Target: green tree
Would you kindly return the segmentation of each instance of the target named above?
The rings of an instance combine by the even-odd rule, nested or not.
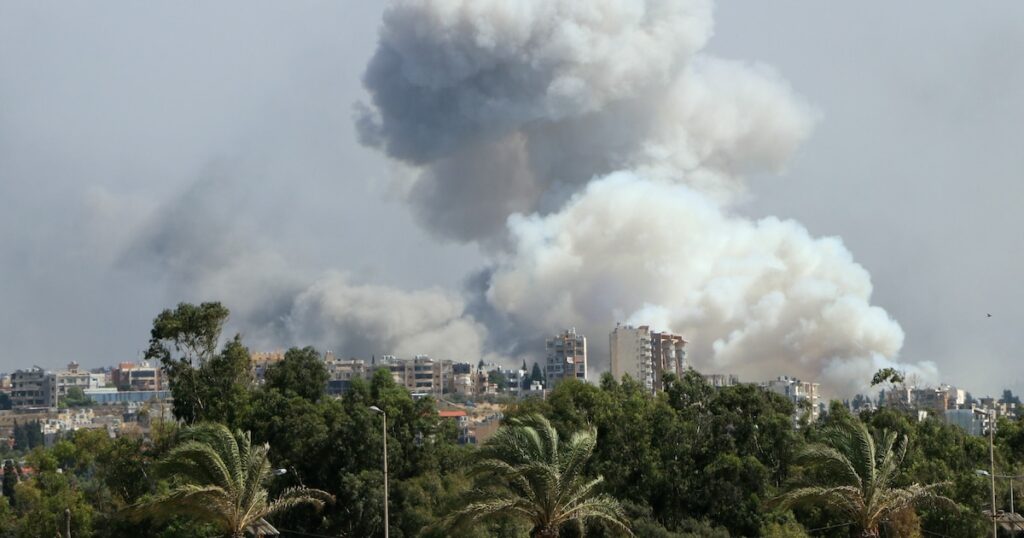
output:
[[[250,434],[239,432],[233,434],[221,424],[205,424],[188,430],[190,439],[172,449],[161,462],[161,468],[168,472],[173,484],[169,490],[136,507],[136,513],[162,519],[180,515],[204,520],[214,525],[225,537],[238,538],[244,536],[246,529],[261,519],[297,506],[307,504],[319,507],[334,497],[323,491],[301,487],[288,488],[271,501],[265,486],[271,476],[271,465],[268,457],[269,445],[252,445]]]
[[[9,499],[13,499],[15,492],[15,487],[19,480],[17,472],[15,468],[13,460],[8,459],[4,461],[3,468],[3,477],[2,490],[3,496]]]
[[[508,381],[505,375],[498,369],[495,369],[488,372],[488,383],[495,384],[499,391],[504,391],[507,387]]]
[[[251,387],[253,380],[249,350],[242,344],[240,336],[236,336],[228,342],[221,353],[213,355],[200,367],[197,373],[200,384],[197,388],[197,392],[203,404],[197,420],[224,423],[230,428],[237,429],[248,411]]]
[[[267,387],[278,391],[287,396],[298,396],[314,402],[319,401],[326,393],[326,386],[329,376],[319,352],[312,347],[292,348],[287,351],[282,361],[269,367],[266,372],[264,379]]]
[[[915,484],[896,488],[895,483],[908,446],[907,438],[891,431],[884,431],[881,444],[877,445],[866,425],[859,421],[851,424],[829,428],[823,433],[827,443],[807,445],[798,455],[798,461],[808,466],[812,473],[809,477],[814,484],[795,487],[772,500],[769,504],[784,508],[799,506],[818,506],[837,510],[849,518],[861,537],[878,537],[882,523],[927,501],[954,504],[934,491],[942,484],[923,485]]]
[[[599,520],[631,535],[625,513],[617,500],[598,491],[604,478],[589,479],[584,477],[583,471],[597,444],[597,433],[591,429],[576,432],[566,442],[562,442],[558,433],[547,419],[539,415],[511,419],[482,447],[471,465],[470,474],[482,480],[482,486],[469,492],[467,504],[449,515],[450,526],[456,527],[488,520],[497,517],[512,515],[529,523],[532,527],[530,533],[532,537],[557,538],[563,526],[571,524],[581,525],[589,520]]]
[[[888,382],[894,385],[899,384],[904,382],[904,375],[900,372],[890,367],[889,367],[878,370],[873,377],[871,383],[872,386]]]
[[[93,400],[85,394],[82,388],[77,386],[68,388],[66,396],[62,397],[59,403],[59,407],[69,407],[73,408],[78,407],[85,407],[94,405]]]
[[[535,362],[532,369],[530,376],[530,382],[533,383],[534,382],[545,383],[545,377],[542,370],[537,362]]]
[[[206,302],[198,306],[187,303],[180,303],[175,310],[165,309],[154,320],[148,349],[145,356],[148,360],[160,360],[175,401],[173,411],[176,417],[190,424],[199,420],[206,405],[202,392],[203,382],[199,372],[203,365],[215,355],[222,328],[229,315],[229,310],[218,302]]]

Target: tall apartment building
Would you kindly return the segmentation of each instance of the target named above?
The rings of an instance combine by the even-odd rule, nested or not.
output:
[[[18,370],[11,374],[11,394],[12,406],[16,409],[39,408],[56,408],[58,403],[56,375],[37,366],[27,370]]]
[[[640,383],[649,390],[654,390],[654,377],[651,338],[651,332],[649,326],[617,325],[610,335],[611,372],[615,379],[621,380],[623,376],[628,375]]]
[[[660,391],[664,389],[662,376],[667,373],[671,373],[681,378],[687,366],[685,360],[686,355],[685,346],[687,342],[682,336],[658,332],[650,332],[652,364],[653,386],[655,391]]]
[[[554,387],[557,383],[566,378],[575,378],[587,382],[587,344],[585,335],[577,333],[575,329],[570,329],[546,340],[546,357],[545,376],[546,384],[549,389]]]

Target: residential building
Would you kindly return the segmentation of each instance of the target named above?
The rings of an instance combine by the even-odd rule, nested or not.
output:
[[[18,409],[45,408],[57,408],[58,399],[56,375],[36,366],[28,370],[17,370],[11,376],[11,398],[13,408]]]
[[[708,384],[715,388],[722,388],[737,385],[740,383],[739,377],[737,375],[729,374],[703,374],[702,376]]]
[[[976,409],[964,408],[958,409],[946,409],[942,415],[947,423],[958,426],[971,435],[979,436],[983,435],[987,432],[986,428],[989,420],[987,413],[981,411]]]
[[[468,398],[472,398],[475,394],[475,386],[472,374],[464,373],[454,374],[453,393]]]
[[[453,363],[449,360],[435,360],[425,355],[418,355],[413,359],[399,359],[393,356],[385,356],[378,368],[387,368],[396,382],[410,391],[414,397],[430,395],[435,397],[450,392],[454,389]]]
[[[56,385],[58,398],[65,397],[69,389],[76,387],[83,390],[99,388],[103,386],[105,381],[105,375],[101,373],[95,373],[85,370],[81,370],[77,362],[73,361],[67,365],[67,370],[56,373]]]
[[[948,409],[958,409],[967,405],[967,394],[965,390],[948,385],[943,385],[939,387],[947,392],[947,401]]]
[[[798,425],[801,419],[809,412],[811,422],[817,421],[820,415],[819,396],[819,384],[800,380],[786,376],[781,376],[776,379],[762,383],[761,386],[770,391],[784,396],[791,400],[797,406],[794,416],[794,423]]]
[[[339,395],[348,391],[351,387],[352,380],[358,378],[366,379],[372,371],[368,366],[364,360],[354,359],[341,360],[334,358],[333,354],[327,354],[325,357],[325,368],[328,372],[327,393],[330,395]]]
[[[284,359],[285,352],[280,350],[268,352],[256,352],[250,354],[250,362],[255,382],[261,384],[264,380],[265,373],[268,367],[281,361]]]
[[[111,373],[111,379],[116,388],[123,391],[158,391],[163,389],[162,374],[160,367],[152,365],[149,361],[141,361],[137,363],[122,362]]]
[[[936,416],[941,417],[949,407],[949,394],[947,390],[943,389],[923,388],[925,389],[913,389],[911,393],[911,397],[915,407],[920,410],[924,410]]]
[[[686,367],[685,359],[686,355],[685,346],[687,342],[683,337],[665,332],[650,332],[651,347],[653,386],[656,391],[664,390],[663,375],[669,373],[681,377],[685,371]]]
[[[587,344],[586,337],[572,328],[546,340],[546,355],[545,378],[547,387],[552,388],[565,378],[573,378],[587,382]]]
[[[507,369],[502,371],[502,374],[505,378],[507,382],[506,392],[519,398],[524,391],[528,391],[530,387],[530,374],[527,370],[519,369]]]
[[[651,336],[650,326],[641,326],[637,327],[619,324],[610,335],[611,373],[616,380],[621,380],[624,376],[628,375],[648,389],[653,391],[654,387]]]

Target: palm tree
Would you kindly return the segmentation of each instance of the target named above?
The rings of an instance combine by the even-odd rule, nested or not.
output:
[[[271,502],[265,487],[272,473],[268,456],[269,444],[252,445],[250,432],[237,432],[233,434],[222,424],[203,424],[187,430],[188,440],[172,449],[159,465],[173,477],[170,490],[149,501],[134,507],[135,515],[164,519],[177,515],[199,518],[212,524],[227,537],[236,538],[243,537],[247,529],[264,518],[302,504],[309,504],[319,508],[334,498],[321,490],[298,487],[287,489]]]
[[[817,472],[818,484],[794,488],[770,501],[769,505],[784,508],[799,506],[823,506],[835,509],[848,516],[863,538],[878,537],[881,525],[895,515],[927,501],[953,504],[950,500],[934,492],[941,484],[923,485],[915,484],[902,488],[893,485],[907,449],[907,436],[888,431],[883,432],[881,444],[877,446],[865,423],[859,422],[825,429],[826,443],[809,445],[797,454],[797,460]]]
[[[606,522],[630,535],[628,522],[618,501],[607,495],[597,493],[603,478],[587,479],[581,474],[596,445],[596,432],[592,429],[575,432],[567,442],[561,442],[557,432],[547,419],[537,414],[517,419],[512,419],[495,433],[494,437],[480,449],[470,469],[470,475],[482,479],[478,482],[488,485],[470,492],[467,496],[471,501],[447,517],[449,527],[475,523],[502,516],[510,516],[532,524],[531,536],[537,538],[558,538],[561,525],[570,522],[582,523],[592,519]]]

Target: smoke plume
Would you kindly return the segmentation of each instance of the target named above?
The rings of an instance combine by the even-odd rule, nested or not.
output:
[[[357,105],[357,127],[363,141],[415,170],[406,198],[421,224],[442,237],[481,243],[494,260],[470,305],[472,325],[483,319],[491,330],[488,342],[533,341],[536,335],[575,325],[590,335],[594,366],[606,367],[606,334],[617,321],[635,321],[682,333],[690,342],[697,367],[758,378],[786,374],[821,380],[844,393],[859,388],[875,366],[893,363],[903,343],[903,330],[884,310],[871,304],[871,278],[837,238],[814,238],[800,223],[774,218],[752,221],[736,215],[730,204],[743,192],[742,175],[780,170],[812,128],[818,116],[771,67],[716,58],[700,51],[712,34],[711,3],[703,0],[398,0],[385,12],[378,48],[363,78],[372,103]],[[903,365],[932,378],[933,364]]]

